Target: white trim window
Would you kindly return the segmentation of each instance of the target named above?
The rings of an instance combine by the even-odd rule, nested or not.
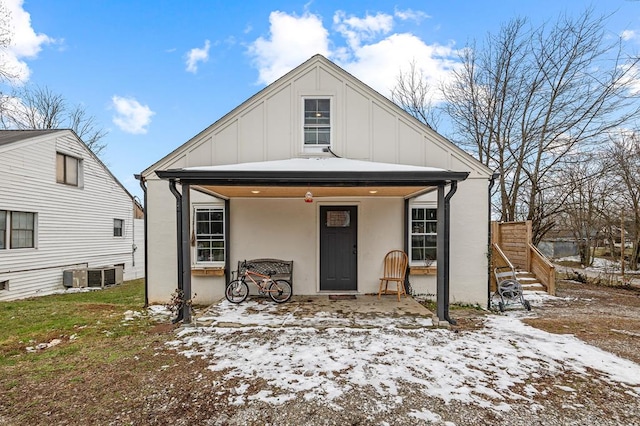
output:
[[[36,223],[36,214],[29,212],[11,212],[10,245],[10,249],[29,248],[35,248],[35,235],[36,231],[35,227]]]
[[[194,228],[196,253],[195,254],[195,260],[197,264],[208,263],[223,264],[225,260],[225,212],[223,207],[213,206],[199,206],[194,208]]]
[[[56,179],[57,183],[60,183],[73,186],[79,186],[80,178],[79,180],[80,172],[80,161],[78,158],[58,152],[56,155]]]
[[[435,266],[435,262],[437,258],[437,209],[433,207],[423,206],[414,206],[411,208],[410,233],[410,264],[418,266]]]
[[[303,126],[303,144],[305,148],[316,148],[331,147],[331,99],[319,97],[317,98],[303,98],[304,109]]]
[[[0,249],[6,249],[7,247],[7,222],[8,212],[3,210],[0,210]]]
[[[123,219],[114,219],[113,224],[113,236],[116,237],[123,237],[124,235],[124,228],[125,224]]]

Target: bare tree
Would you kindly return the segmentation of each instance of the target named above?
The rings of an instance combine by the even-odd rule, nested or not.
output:
[[[606,231],[608,222],[607,212],[612,209],[611,183],[607,176],[608,164],[602,160],[601,155],[593,153],[573,155],[565,161],[565,167],[557,174],[557,178],[567,189],[562,211],[558,216],[563,229],[570,230],[575,240],[578,244],[581,264],[588,266],[592,264],[594,254],[593,250],[599,240]]]
[[[9,48],[12,39],[13,31],[11,25],[11,13],[7,8],[4,2],[0,2],[0,55],[4,55],[6,50]],[[0,65],[0,81],[6,81],[15,78],[16,76],[11,70],[7,69],[6,62],[1,64]]]
[[[632,254],[629,260],[629,269],[637,270],[640,262],[640,134],[627,132],[620,132],[613,140],[606,154],[611,163],[613,178],[620,195],[620,202],[616,213],[621,210],[630,217],[631,227]]]
[[[0,123],[4,128],[27,129],[49,129],[68,128],[73,130],[97,156],[107,147],[103,140],[108,132],[97,124],[95,117],[88,115],[83,105],[77,105],[72,107],[68,105],[65,97],[52,91],[48,87],[32,86],[25,86],[15,91],[14,95],[10,97],[5,97],[1,110]]]
[[[639,58],[625,58],[622,52],[622,40],[605,37],[604,25],[607,18],[594,16],[591,10],[587,10],[576,19],[560,16],[554,24],[533,28],[523,19],[515,19],[504,25],[496,35],[488,35],[480,49],[473,45],[462,51],[460,68],[454,71],[454,81],[443,88],[447,111],[456,129],[456,140],[476,155],[480,161],[501,173],[502,177],[498,190],[501,201],[501,220],[532,220],[535,241],[539,241],[547,230],[557,209],[545,209],[546,191],[561,199],[567,196],[557,185],[553,175],[563,168],[567,154],[590,150],[589,146],[605,141],[607,132],[626,122],[640,112],[639,104],[629,96],[632,84],[638,73]]]
[[[391,100],[417,119],[431,128],[435,129],[440,121],[432,100],[433,90],[426,77],[423,71],[418,69],[415,60],[410,62],[408,71],[400,71],[396,85],[391,92]]]

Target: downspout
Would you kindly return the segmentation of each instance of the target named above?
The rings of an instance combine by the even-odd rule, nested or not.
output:
[[[133,176],[138,180],[139,180],[139,184],[143,191],[143,208],[144,230],[144,262],[145,260],[144,269],[144,308],[148,307],[149,304],[148,297],[148,244],[147,209],[147,188],[145,182],[145,178],[140,174],[138,174]],[[135,240],[135,233],[134,238]]]
[[[450,200],[457,190],[457,182],[452,180],[450,191],[444,196],[444,185],[438,186],[438,224],[440,225],[438,231],[438,267],[437,300],[437,315],[439,320],[445,320],[454,326],[458,323],[449,316],[450,272]],[[442,258],[442,267],[439,263]]]
[[[182,196],[176,188],[176,183],[174,179],[169,179],[169,187],[176,200],[176,211],[177,233],[177,251],[178,273],[177,275],[178,283],[177,287],[179,292],[183,292],[183,277],[182,270],[183,272],[182,261],[183,257],[182,252]],[[177,317],[171,321],[175,324],[183,319],[183,310],[179,309],[177,313]]]
[[[181,235],[182,239],[181,244],[182,268],[182,284],[183,288],[182,307],[183,314],[182,316],[183,324],[187,324],[191,323],[192,296],[191,285],[191,257],[190,234],[190,218],[191,214],[190,195],[190,185],[182,182],[182,195],[181,224],[182,230]]]
[[[491,285],[492,263],[492,234],[491,217],[492,209],[491,207],[492,189],[495,185],[496,179],[500,177],[500,174],[496,172],[491,177],[489,182],[488,191],[488,251],[487,255],[488,263],[487,270],[488,268],[487,281],[487,309],[490,310],[491,308]]]

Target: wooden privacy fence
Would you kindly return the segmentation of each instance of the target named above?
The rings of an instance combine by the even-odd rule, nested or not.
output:
[[[530,272],[535,276],[551,295],[555,295],[555,267],[532,243],[532,230],[531,221],[524,222],[492,222],[492,268],[507,266],[514,270]],[[495,278],[492,271],[491,277],[492,281],[492,290],[496,287]]]

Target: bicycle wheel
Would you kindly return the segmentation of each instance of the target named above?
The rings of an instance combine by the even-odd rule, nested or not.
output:
[[[292,294],[292,288],[290,283],[285,280],[280,279],[272,282],[269,287],[269,294],[272,300],[278,303],[283,303],[287,301],[291,298]]]
[[[225,295],[228,301],[232,303],[240,303],[246,299],[248,295],[249,291],[248,285],[244,282],[240,280],[232,281],[226,286]]]

